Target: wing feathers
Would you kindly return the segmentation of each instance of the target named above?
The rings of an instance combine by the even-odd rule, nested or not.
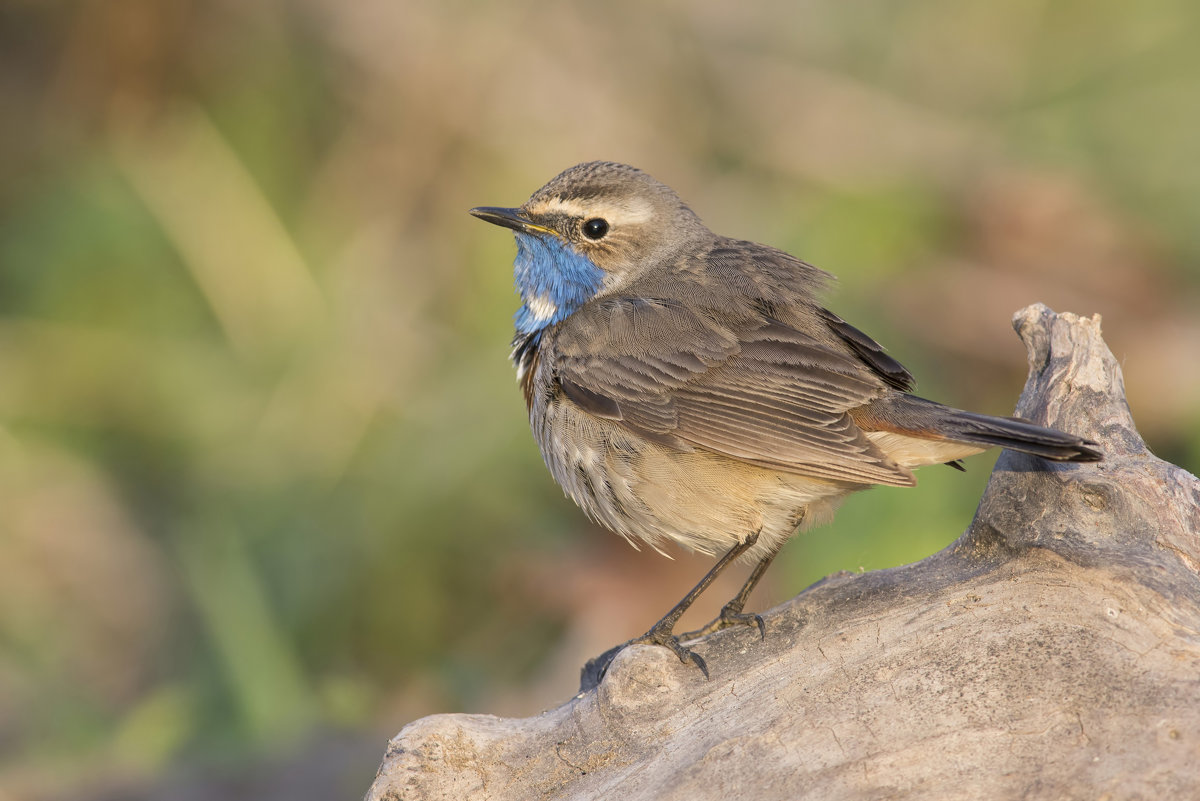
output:
[[[870,337],[835,314],[825,309],[819,310],[831,329],[841,337],[859,357],[867,365],[892,387],[902,391],[912,391],[916,385],[915,379],[903,365],[887,354],[882,347]]]
[[[862,369],[858,352],[850,347],[837,348],[770,317],[705,313],[651,298],[621,298],[599,303],[572,316],[579,325],[563,326],[555,340],[557,373],[565,395],[579,406],[659,441],[684,443],[758,465],[831,480],[902,485],[913,484],[912,474],[886,457],[856,426],[848,413],[886,393],[885,379]]]

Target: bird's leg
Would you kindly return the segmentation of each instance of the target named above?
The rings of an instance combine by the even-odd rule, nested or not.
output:
[[[692,661],[708,677],[707,667],[703,659],[698,655],[681,645],[680,638],[674,635],[673,630],[679,619],[727,566],[743,554],[756,543],[759,534],[755,533],[729,550],[696,585],[660,620],[643,636],[630,643],[651,643],[661,645],[674,651],[682,662]]]
[[[727,603],[722,608],[718,616],[702,628],[679,635],[680,641],[691,641],[734,625],[753,625],[757,627],[761,638],[765,639],[765,623],[759,614],[745,614],[743,610],[752,592],[780,550],[778,546],[759,561],[738,593]]]
[[[754,533],[731,548],[677,604],[645,634],[613,648],[588,662],[581,672],[581,691],[595,687],[602,678],[615,656],[627,646],[637,644],[655,644],[668,648],[683,662],[691,661],[704,673],[705,677],[709,677],[707,666],[702,657],[682,645],[679,637],[673,634],[674,627],[680,618],[695,601],[713,582],[724,569],[756,543],[759,534]]]

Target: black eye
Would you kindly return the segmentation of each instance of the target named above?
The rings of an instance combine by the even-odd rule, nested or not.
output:
[[[607,233],[609,229],[609,225],[606,220],[599,218],[593,218],[584,222],[582,229],[585,236],[590,239],[594,240],[598,240],[604,237]]]

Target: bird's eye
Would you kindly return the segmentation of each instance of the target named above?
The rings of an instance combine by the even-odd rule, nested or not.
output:
[[[584,222],[582,228],[583,234],[588,238],[594,240],[598,240],[604,237],[607,233],[609,229],[609,225],[606,220],[599,218],[593,218]]]

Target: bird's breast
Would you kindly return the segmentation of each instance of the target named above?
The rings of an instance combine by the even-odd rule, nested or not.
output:
[[[636,543],[646,543],[657,549],[670,541],[708,554],[724,550],[754,532],[762,536],[751,557],[758,557],[790,535],[811,504],[833,502],[849,489],[838,482],[779,473],[699,449],[683,452],[641,436],[621,423],[588,412],[570,399],[554,379],[552,350],[535,357],[523,379],[532,432],[552,477],[592,520]]]

